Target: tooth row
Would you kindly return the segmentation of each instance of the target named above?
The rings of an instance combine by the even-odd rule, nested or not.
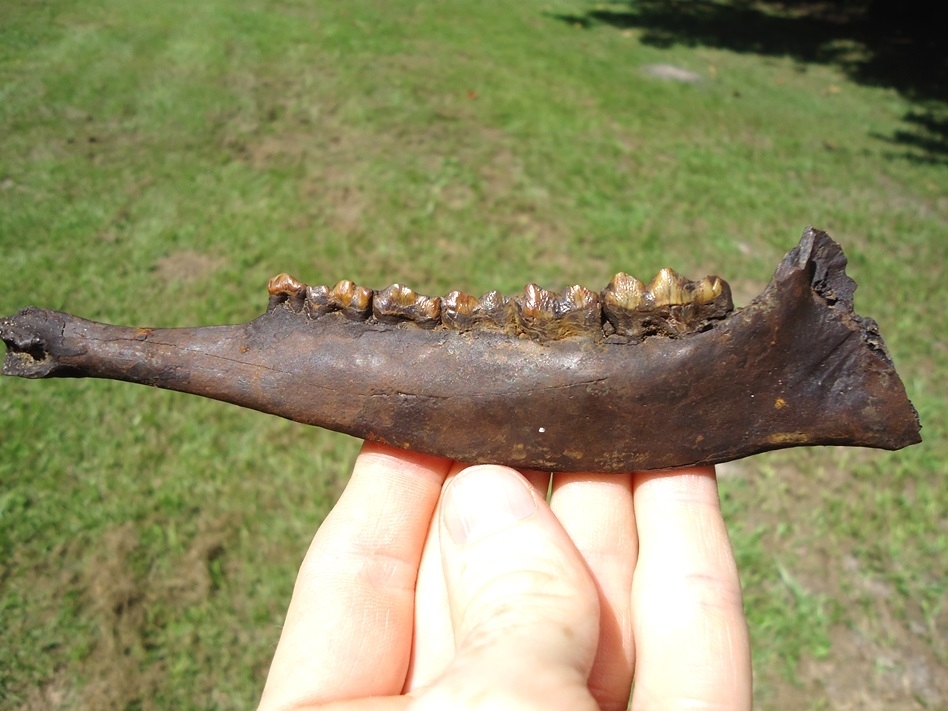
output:
[[[733,310],[729,285],[713,275],[695,282],[686,279],[670,269],[662,269],[648,285],[624,273],[617,274],[600,294],[578,285],[566,287],[560,294],[529,283],[518,297],[510,298],[492,290],[479,299],[455,290],[443,297],[424,296],[403,285],[394,284],[381,291],[374,291],[344,279],[332,287],[306,285],[287,274],[281,274],[268,281],[271,309],[283,303],[291,310],[316,318],[331,312],[341,312],[344,317],[354,320],[372,320],[386,324],[410,322],[423,328],[442,326],[456,330],[493,329],[543,340],[554,340],[584,333],[615,333],[622,336],[638,338],[657,333],[674,336],[697,330],[710,320],[722,318]]]

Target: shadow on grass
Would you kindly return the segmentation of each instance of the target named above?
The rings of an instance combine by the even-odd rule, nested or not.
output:
[[[908,128],[881,138],[899,147],[899,155],[921,162],[948,163],[948,42],[943,40],[948,26],[948,7],[945,2],[917,0],[635,0],[626,0],[627,9],[596,9],[579,15],[557,15],[561,21],[588,28],[601,24],[642,31],[642,42],[654,46],[705,46],[768,56],[787,56],[803,63],[835,64],[856,82],[868,85],[893,88],[917,105],[903,117]]]

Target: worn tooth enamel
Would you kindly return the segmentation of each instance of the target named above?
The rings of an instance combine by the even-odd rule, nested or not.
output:
[[[602,328],[602,309],[599,294],[579,285],[565,287],[559,301],[558,310],[560,328],[558,337],[565,337],[589,331],[594,331]]]
[[[411,309],[415,302],[417,294],[408,287],[395,283],[383,290],[375,292],[372,303],[372,310],[374,318],[381,323],[395,323],[409,319]]]
[[[527,284],[521,294],[515,300],[518,311],[525,319],[533,319],[554,318],[557,314],[559,299],[557,293],[541,288],[535,284]]]
[[[522,332],[531,337],[546,340],[555,338],[556,322],[559,312],[560,303],[559,296],[554,292],[543,289],[535,284],[527,284],[520,295],[514,299],[517,325]]]
[[[304,304],[304,312],[313,319],[329,312],[332,308],[331,293],[328,287],[324,285],[317,286],[307,286]]]
[[[623,272],[619,272],[612,279],[601,295],[604,308],[619,309],[626,311],[633,311],[642,308],[646,305],[647,292],[644,283],[638,279]]]
[[[663,319],[655,321],[655,332],[666,336],[677,337],[704,330],[714,321],[723,318],[733,311],[730,289],[726,282],[715,276],[709,276],[697,282],[687,282],[683,287],[685,303],[668,305],[657,309]]]
[[[481,296],[474,308],[474,319],[476,325],[491,328],[506,330],[516,324],[516,317],[513,313],[514,309],[511,305],[511,300],[495,289]]]
[[[432,297],[419,295],[419,299],[416,301],[413,319],[414,323],[425,328],[431,328],[440,324],[441,320],[441,301],[440,297]]]
[[[713,317],[718,318],[725,316],[734,310],[733,300],[730,286],[727,281],[716,276],[709,277],[712,281],[714,289],[717,293],[713,303],[718,307]]]
[[[441,321],[447,327],[458,330],[468,330],[475,326],[475,309],[478,304],[477,298],[459,291],[455,290],[441,298]]]
[[[330,296],[331,309],[342,311],[348,318],[359,320],[366,319],[371,310],[372,298],[373,294],[372,290],[358,285],[349,280],[342,280],[333,287]]]
[[[722,291],[721,279],[717,277],[708,276],[695,283],[694,293],[695,299],[695,303],[703,305],[713,303],[715,299],[721,295]]]
[[[587,288],[580,285],[572,285],[564,288],[560,301],[564,309],[571,311],[587,309],[591,307],[598,307],[600,302],[598,293],[592,291]]]
[[[641,312],[649,308],[649,295],[643,282],[623,272],[619,272],[613,278],[601,294],[601,307],[607,321],[619,336],[638,338],[643,334],[642,316]]]
[[[440,299],[417,294],[414,290],[399,284],[392,284],[384,290],[375,294],[373,299],[372,308],[375,319],[382,323],[396,323],[402,321],[409,320],[422,327],[433,327],[440,322]]]
[[[682,305],[691,302],[690,296],[689,281],[670,268],[662,268],[647,287],[647,292],[651,297],[651,301],[654,307]]]
[[[298,312],[302,309],[307,286],[287,273],[282,273],[268,280],[268,292],[270,296],[270,308],[283,303],[294,311]]]
[[[715,296],[707,303],[702,304],[701,312],[703,319],[702,323],[708,323],[725,317],[734,311],[734,307],[732,295],[729,284],[724,280],[716,276],[708,276],[705,280],[709,282],[710,287],[706,289],[706,292]]]
[[[298,293],[306,289],[306,285],[296,279],[292,276],[286,273],[282,273],[268,280],[268,291],[271,296],[275,295],[286,294],[288,295]]]

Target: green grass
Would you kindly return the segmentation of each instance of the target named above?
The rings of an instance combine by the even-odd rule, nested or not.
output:
[[[620,269],[647,278],[664,265],[696,278],[712,271],[730,280],[740,301],[756,294],[807,223],[822,227],[843,244],[858,283],[857,310],[878,320],[924,424],[925,444],[894,455],[826,450],[769,454],[744,462],[722,484],[752,625],[761,706],[780,708],[777,692],[808,681],[798,671],[807,660],[832,660],[839,629],[858,630],[898,665],[908,645],[930,665],[946,665],[948,537],[948,423],[946,284],[948,170],[942,161],[922,161],[880,137],[898,134],[912,105],[894,89],[859,85],[831,66],[705,47],[643,45],[639,32],[595,23],[583,29],[557,18],[587,12],[583,2],[493,4],[436,2],[263,3],[259,1],[145,4],[100,0],[86,3],[5,3],[0,41],[0,314],[32,303],[106,321],[152,325],[196,325],[249,320],[264,309],[266,278],[285,270],[312,284],[350,278],[375,288],[397,280],[429,294],[579,283],[601,288]],[[2,379],[0,394],[0,706],[20,708],[249,708],[259,695],[301,554],[346,479],[356,441],[208,401],[116,383]],[[641,73],[652,63],[673,64],[704,75],[696,85],[664,82]]]

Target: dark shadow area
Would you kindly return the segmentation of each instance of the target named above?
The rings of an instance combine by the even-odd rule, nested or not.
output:
[[[914,161],[948,165],[948,107],[943,107],[940,111],[935,109],[909,111],[903,118],[910,128],[898,131],[891,136],[876,136],[881,139],[888,141],[902,149],[899,155],[907,155]]]
[[[585,28],[604,23],[618,28],[642,30],[642,43],[660,47],[677,45],[704,46],[769,56],[788,56],[800,62],[834,64],[860,84],[893,88],[918,105],[904,117],[908,127],[885,139],[903,147],[906,157],[927,162],[948,162],[948,10],[948,4],[938,0],[782,0],[626,0],[627,9],[595,10],[579,15],[558,15],[559,20]]]

